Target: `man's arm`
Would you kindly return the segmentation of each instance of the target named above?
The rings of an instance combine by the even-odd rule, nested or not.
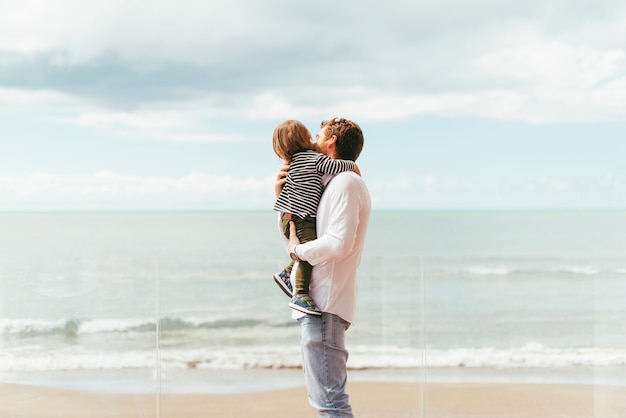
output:
[[[287,251],[291,254],[297,244],[295,252],[299,259],[305,260],[314,265],[333,259],[344,257],[352,251],[356,239],[361,203],[360,185],[352,176],[338,176],[333,181],[333,187],[326,190],[330,195],[326,196],[328,207],[332,209],[327,228],[323,235],[314,240],[300,245],[294,233],[290,234],[290,238]],[[290,227],[295,231],[295,226],[291,223]]]

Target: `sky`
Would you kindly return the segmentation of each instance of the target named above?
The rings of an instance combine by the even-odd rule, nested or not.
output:
[[[271,139],[275,125],[287,119],[300,119],[315,135],[321,120],[339,116],[355,120],[365,133],[365,146],[358,163],[371,194],[374,210],[444,209],[626,209],[626,1],[535,0],[291,1],[275,0],[110,0],[99,2],[76,0],[0,2],[0,211],[67,210],[271,210],[274,200],[274,179],[282,163],[272,150]]]

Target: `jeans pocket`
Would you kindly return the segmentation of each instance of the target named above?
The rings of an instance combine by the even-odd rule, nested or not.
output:
[[[334,348],[345,349],[345,331],[349,328],[350,324],[346,321],[339,317],[331,314],[327,318],[327,324],[328,330],[327,335],[330,336],[330,340],[326,342]]]

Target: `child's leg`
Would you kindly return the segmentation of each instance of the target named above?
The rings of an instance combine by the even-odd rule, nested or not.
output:
[[[292,260],[284,269],[287,274],[291,274],[293,267],[295,262]]]
[[[309,293],[310,280],[313,266],[305,261],[301,261],[295,275],[295,295],[304,295]]]
[[[310,280],[313,266],[305,261],[299,262],[299,266],[295,276],[295,294],[303,295],[309,293]],[[315,218],[306,217],[308,218],[301,219],[297,218],[295,221],[296,227],[296,233],[301,243],[304,243],[316,239],[316,229]]]
[[[284,236],[288,239],[290,235],[290,227],[289,223],[292,219],[282,219],[282,228]],[[292,259],[291,261],[284,269],[287,274],[291,274],[294,265],[294,261]]]

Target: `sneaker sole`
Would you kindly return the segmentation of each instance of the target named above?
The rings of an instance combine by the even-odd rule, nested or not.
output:
[[[293,309],[306,314],[314,315],[318,315],[318,316],[322,314],[322,312],[309,310],[298,305],[297,304],[289,303],[289,307],[290,307]]]
[[[294,297],[293,296],[292,292],[289,289],[285,284],[282,279],[275,274],[273,277],[275,282],[286,295],[290,298]]]

